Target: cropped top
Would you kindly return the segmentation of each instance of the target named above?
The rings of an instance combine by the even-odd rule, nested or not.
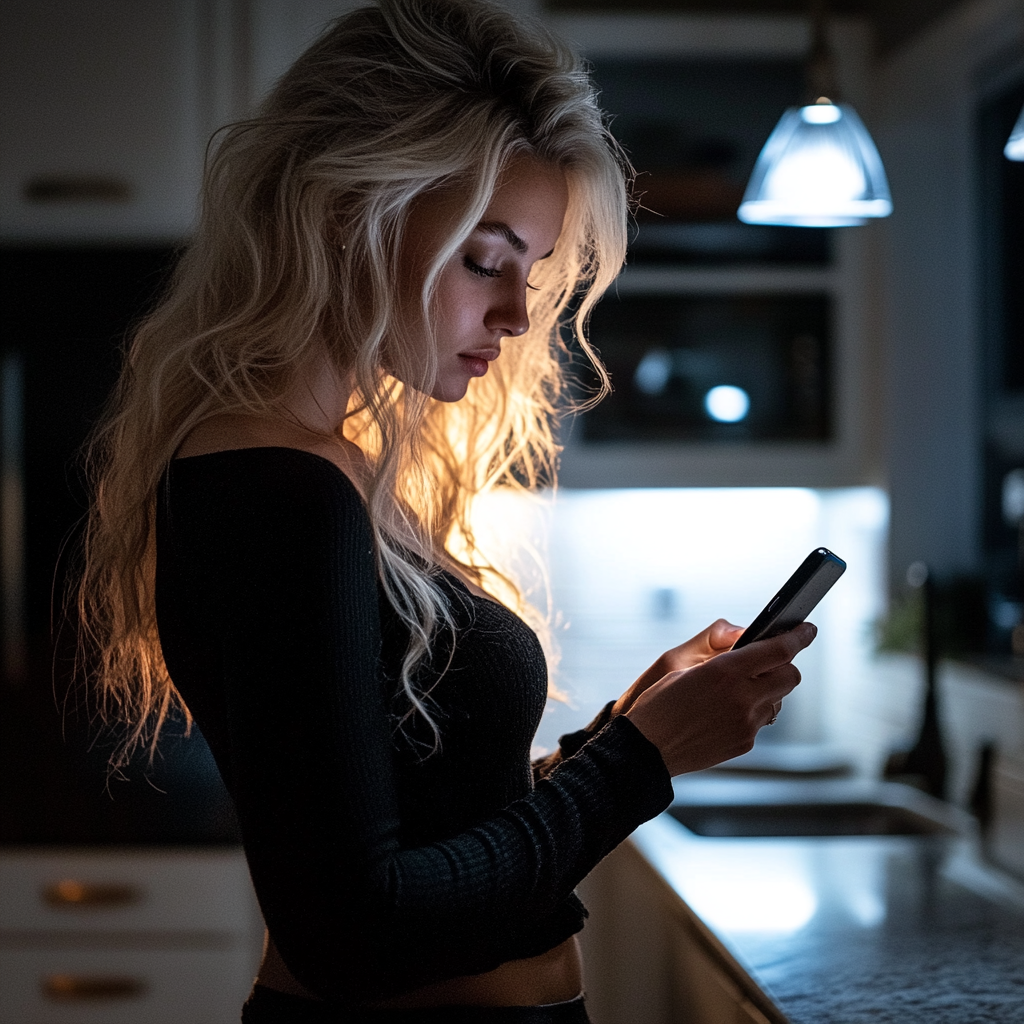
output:
[[[529,751],[546,699],[544,656],[532,631],[507,608],[472,593],[449,573],[440,576],[456,624],[453,641],[442,630],[420,680],[441,731],[441,748],[432,754],[433,734],[418,714],[395,728],[408,705],[397,679],[409,635],[379,586],[370,521],[360,495],[340,468],[319,456],[292,448],[249,448],[173,460],[158,496],[156,594],[159,635],[168,671],[207,741],[238,813],[247,860],[267,926],[286,964],[304,986],[326,1000],[352,1006],[548,951],[581,928],[585,912],[573,889],[589,870],[639,824],[663,810],[672,799],[670,778],[658,751],[625,716],[602,715],[587,730],[562,738],[558,753],[531,767]]]

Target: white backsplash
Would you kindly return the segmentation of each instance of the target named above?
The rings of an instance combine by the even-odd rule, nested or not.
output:
[[[664,650],[692,636],[720,616],[745,626],[774,594],[811,549],[824,545],[848,561],[848,571],[811,617],[819,627],[819,638],[798,660],[805,680],[787,701],[770,739],[793,741],[836,741],[847,734],[840,711],[843,693],[855,690],[871,662],[871,624],[884,608],[883,561],[889,508],[884,493],[872,488],[817,490],[794,488],[566,490],[537,499],[498,494],[486,500],[477,521],[483,534],[526,538],[547,566],[547,588],[535,566],[524,572],[533,582],[532,600],[542,609],[549,601],[561,658],[554,678],[571,703],[551,702],[537,738],[538,748],[552,749],[560,733],[582,726],[608,700],[615,697]]]

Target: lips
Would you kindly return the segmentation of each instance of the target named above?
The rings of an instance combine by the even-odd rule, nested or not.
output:
[[[489,362],[497,359],[500,354],[500,350],[494,349],[489,349],[460,354],[459,358],[463,361],[471,376],[480,377],[486,374]]]

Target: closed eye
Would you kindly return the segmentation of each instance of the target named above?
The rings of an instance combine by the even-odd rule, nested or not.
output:
[[[465,268],[478,276],[488,278],[497,278],[501,276],[501,270],[496,268],[489,268],[482,266],[471,259],[468,255],[464,255],[463,262]]]
[[[495,268],[488,268],[481,265],[472,260],[468,255],[463,255],[463,263],[466,269],[478,276],[486,278],[497,278],[502,276],[502,270]],[[525,287],[530,290],[540,291],[539,288],[527,282]]]

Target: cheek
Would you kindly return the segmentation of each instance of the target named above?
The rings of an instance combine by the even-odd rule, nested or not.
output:
[[[455,343],[458,337],[471,329],[475,313],[473,290],[465,287],[461,282],[441,279],[436,295],[436,321],[439,333],[439,343],[443,348]]]

